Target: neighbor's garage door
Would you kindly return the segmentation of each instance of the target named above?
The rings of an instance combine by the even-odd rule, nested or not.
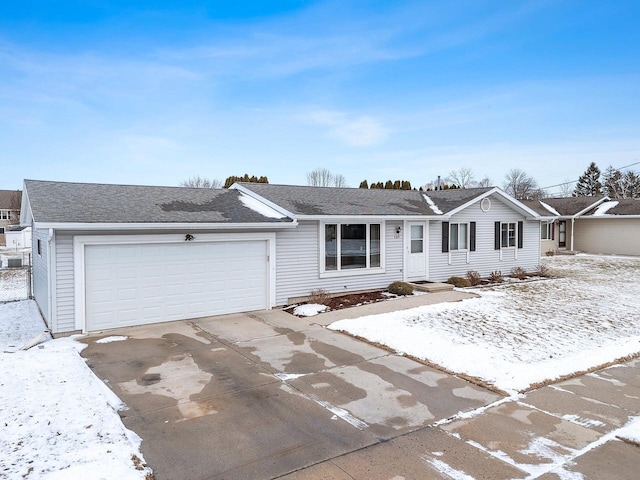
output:
[[[118,327],[152,323],[268,308],[268,284],[267,241],[262,240],[201,243],[115,245],[86,245],[85,250],[86,312],[86,330],[91,331]]]

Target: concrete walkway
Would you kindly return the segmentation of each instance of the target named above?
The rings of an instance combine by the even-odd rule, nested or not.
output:
[[[386,312],[444,301],[458,301],[472,295],[453,291],[397,299],[301,319],[280,310],[265,311],[124,329],[87,337],[83,354],[98,377],[104,379],[130,408],[121,413],[125,425],[143,437],[142,452],[159,479],[269,478],[306,479],[467,478],[580,478],[637,478],[640,447],[616,439],[615,430],[640,413],[640,360],[534,391],[517,398],[503,398],[476,385],[322,327],[339,319]],[[126,341],[98,344],[95,340],[114,335],[126,335]]]

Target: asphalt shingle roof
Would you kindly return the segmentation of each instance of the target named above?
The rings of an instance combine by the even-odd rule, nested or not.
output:
[[[20,207],[21,191],[17,190],[0,190],[0,209],[11,209],[15,208],[19,209]],[[13,205],[17,202],[17,206]]]
[[[603,196],[594,196],[592,197],[578,197],[556,198],[550,198],[542,199],[543,202],[551,206],[563,216],[572,216],[586,209],[590,206],[603,199]]]
[[[460,206],[492,188],[470,189],[455,189],[430,192],[422,192],[414,190],[398,190],[322,187],[281,185],[250,183],[240,183],[238,184],[296,215],[334,215],[338,216],[359,215],[380,215],[384,216],[401,215],[436,215],[423,196],[428,195],[442,212],[446,213]]]
[[[217,189],[204,189],[177,187],[142,186],[78,183],[25,180],[25,185],[34,220],[38,222],[65,223],[258,223],[291,222],[290,218],[277,219],[264,216],[248,207],[240,199],[242,194],[237,190]]]
[[[607,210],[606,213],[608,215],[640,215],[640,199],[612,199],[610,200],[618,202],[618,205]],[[595,210],[594,208],[593,211],[588,212],[588,214],[592,214]]]

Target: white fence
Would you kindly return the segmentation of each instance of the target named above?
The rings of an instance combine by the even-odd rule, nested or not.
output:
[[[0,302],[21,300],[31,298],[32,294],[31,279],[31,266],[23,266],[25,267],[13,268],[6,268],[0,269]]]

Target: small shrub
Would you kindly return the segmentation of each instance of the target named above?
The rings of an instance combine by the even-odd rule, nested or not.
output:
[[[471,285],[470,281],[466,278],[453,276],[447,280],[447,283],[452,284],[456,287],[460,288],[464,288],[472,286]]]
[[[323,289],[315,289],[310,292],[308,303],[324,305],[328,305],[331,297],[327,291]]]
[[[548,249],[550,250],[546,251],[545,255],[548,256],[553,256],[555,255],[555,251],[552,249]]]
[[[513,278],[516,278],[520,280],[523,280],[527,278],[527,272],[521,267],[513,267],[511,270],[511,274],[509,275]]]
[[[398,295],[412,295],[413,293],[414,287],[408,283],[399,281],[391,283],[388,287],[388,291],[393,294]]]
[[[471,286],[476,286],[481,284],[482,283],[482,279],[480,273],[477,271],[471,270],[466,273],[466,278],[469,282]]]
[[[501,271],[497,270],[492,272],[491,272],[489,276],[489,279],[491,283],[503,283],[504,281],[503,275]]]
[[[542,277],[548,277],[552,276],[551,272],[548,266],[547,266],[543,264],[540,264],[536,266],[534,271],[535,275]]]

